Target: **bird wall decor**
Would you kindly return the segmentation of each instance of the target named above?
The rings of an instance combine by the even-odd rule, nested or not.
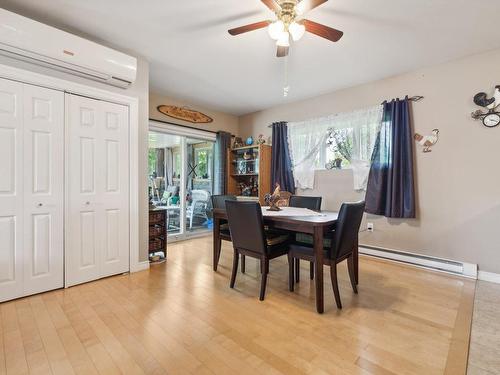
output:
[[[432,152],[431,147],[435,145],[438,142],[439,138],[439,129],[433,129],[430,135],[424,136],[418,133],[414,134],[414,138],[423,148],[423,152],[425,153]]]
[[[478,93],[474,96],[473,100],[475,104],[486,109],[487,110],[477,110],[471,113],[471,117],[476,120],[482,120],[483,125],[490,128],[495,127],[500,124],[500,112],[496,110],[500,105],[500,85],[495,86],[495,91],[493,97],[489,98],[487,94],[483,92]]]

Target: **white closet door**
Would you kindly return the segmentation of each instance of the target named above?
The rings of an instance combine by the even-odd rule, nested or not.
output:
[[[66,144],[67,164],[66,175],[67,189],[66,264],[66,287],[129,270],[129,228],[128,221],[129,209],[128,182],[129,157],[128,150],[128,107],[73,95],[66,94],[67,120],[67,140]]]
[[[103,146],[102,169],[104,176],[102,183],[102,196],[104,220],[102,229],[104,234],[103,243],[104,248],[101,255],[101,277],[129,271],[129,149],[128,144],[129,128],[128,107],[106,102],[100,102],[104,115],[104,125],[102,129]]]
[[[22,97],[23,85],[16,82],[0,79],[0,301],[11,299],[21,296],[23,292],[23,189],[22,185],[23,147],[23,102]]]
[[[27,295],[64,287],[63,272],[64,254],[63,250],[64,164],[64,93],[59,91],[24,84],[24,182],[24,294]]]

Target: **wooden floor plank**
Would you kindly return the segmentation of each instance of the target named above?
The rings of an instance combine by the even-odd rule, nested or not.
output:
[[[28,374],[29,372],[28,364],[26,358],[26,354],[24,349],[22,336],[18,321],[17,313],[14,300],[1,305],[2,325],[2,329],[5,352],[5,356],[6,374],[11,375],[15,375]]]
[[[59,337],[55,326],[52,321],[44,303],[41,295],[40,295],[29,298],[30,303],[45,351],[47,355],[52,371],[54,375],[71,375],[75,374],[63,345]]]
[[[46,354],[45,349],[36,324],[35,318],[28,299],[21,299],[16,302],[17,314],[22,337],[23,345],[30,374],[37,374],[41,375],[52,374],[52,372],[49,361]]]
[[[431,374],[456,373],[458,367],[450,363],[466,363],[468,338],[474,283],[456,277],[365,257],[361,257],[359,295],[352,293],[346,266],[342,264],[338,267],[340,291],[344,308],[337,311],[329,279],[325,278],[325,315],[315,313],[314,283],[309,280],[306,262],[302,262],[302,279],[292,294],[288,290],[288,269],[285,257],[271,261],[266,300],[258,301],[260,274],[258,263],[248,258],[246,274],[238,273],[235,289],[228,288],[233,253],[229,243],[224,243],[218,272],[212,272],[211,238],[207,237],[169,245],[169,258],[164,264],[152,266],[150,270],[128,275],[121,275],[0,305],[0,374],[47,374],[132,375],[255,374],[367,374]]]

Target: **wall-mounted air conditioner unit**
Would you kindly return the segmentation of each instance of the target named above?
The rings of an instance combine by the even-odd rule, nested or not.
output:
[[[135,81],[137,70],[137,60],[133,57],[82,38],[0,8],[0,54],[76,75],[115,86],[125,88]]]

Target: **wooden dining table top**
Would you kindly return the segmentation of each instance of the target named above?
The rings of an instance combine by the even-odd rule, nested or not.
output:
[[[321,227],[328,228],[335,225],[338,217],[338,212],[328,211],[320,211],[317,216],[288,215],[278,216],[270,216],[266,215],[266,208],[262,206],[262,211],[264,222],[267,224],[275,223],[278,227],[285,227],[281,229],[295,230],[299,232],[308,233],[313,233],[314,227]],[[227,219],[227,215],[225,209],[213,209],[213,214],[219,218]]]

